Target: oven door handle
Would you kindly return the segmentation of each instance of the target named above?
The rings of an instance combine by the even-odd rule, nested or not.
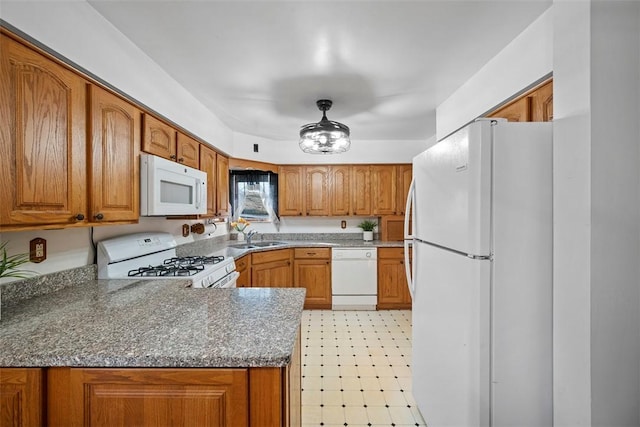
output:
[[[214,283],[211,287],[212,288],[220,289],[229,288],[235,288],[236,286],[236,282],[240,274],[238,271],[233,271],[233,272],[221,279],[218,283]],[[222,285],[218,286],[216,285],[222,281]]]

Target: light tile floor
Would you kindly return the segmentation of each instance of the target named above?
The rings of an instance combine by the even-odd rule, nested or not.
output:
[[[411,391],[411,310],[351,311],[305,310],[302,319],[302,421],[304,427],[317,426],[426,426],[415,404]]]

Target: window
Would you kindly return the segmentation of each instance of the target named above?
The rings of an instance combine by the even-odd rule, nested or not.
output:
[[[230,173],[230,196],[232,208],[232,217],[236,218],[240,217],[254,221],[263,221],[267,222],[276,221],[278,217],[278,177],[276,173],[252,170],[250,171],[240,171],[232,170]]]

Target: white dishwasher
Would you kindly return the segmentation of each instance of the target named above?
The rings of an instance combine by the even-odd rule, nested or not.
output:
[[[337,310],[375,310],[377,303],[377,248],[372,248],[354,247],[350,248],[332,248],[331,282],[332,286],[332,309]]]

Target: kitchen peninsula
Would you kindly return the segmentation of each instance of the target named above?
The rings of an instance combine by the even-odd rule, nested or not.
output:
[[[0,335],[0,376],[3,386],[2,405],[14,418],[30,421],[24,425],[124,425],[133,421],[139,425],[150,423],[180,425],[300,425],[300,377],[299,328],[305,293],[304,289],[259,288],[211,290],[186,288],[183,280],[95,280],[72,285],[53,293],[3,305]]]

